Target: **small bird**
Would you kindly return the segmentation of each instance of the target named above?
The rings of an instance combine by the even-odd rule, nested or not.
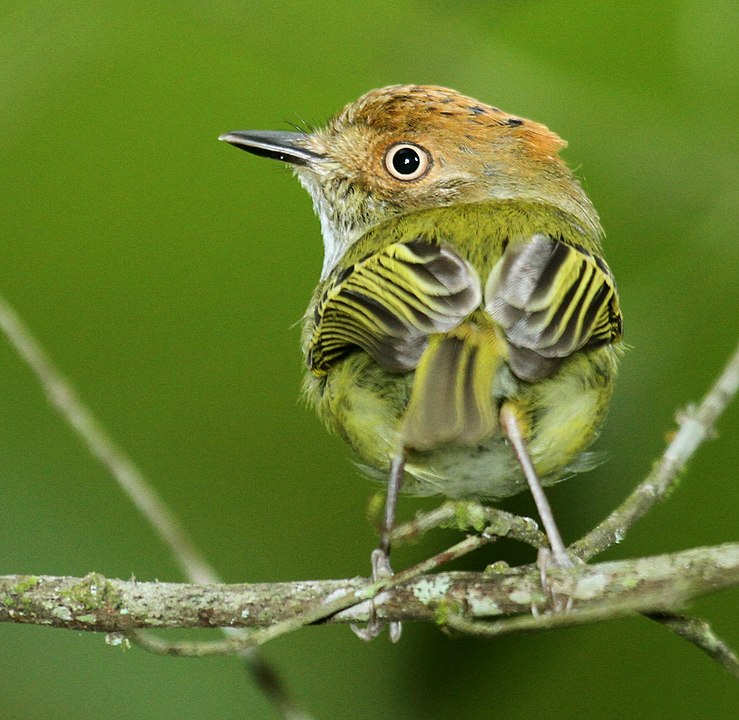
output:
[[[247,152],[288,163],[310,195],[321,224],[325,253],[320,279],[303,320],[303,351],[306,359],[305,396],[329,429],[346,440],[368,474],[389,482],[380,545],[372,555],[374,577],[392,573],[388,560],[398,492],[501,500],[530,486],[551,546],[554,563],[565,566],[570,562],[541,487],[593,466],[592,454],[584,452],[597,435],[611,397],[620,353],[622,318],[616,284],[601,250],[603,232],[593,205],[559,153],[566,143],[544,125],[503,111],[441,86],[399,85],[372,90],[350,104],[324,126],[312,132],[234,131],[219,138]],[[365,635],[375,636],[382,626],[375,622]]]

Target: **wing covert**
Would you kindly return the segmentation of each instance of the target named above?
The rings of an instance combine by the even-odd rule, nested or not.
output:
[[[543,235],[535,235],[529,242],[509,247],[490,273],[485,290],[485,308],[495,321],[504,328],[509,345],[510,365],[515,374],[526,380],[534,380],[552,374],[562,359],[581,349],[598,347],[619,340],[622,334],[622,317],[615,283],[608,267],[602,259],[581,249]]]
[[[383,368],[392,372],[403,372],[415,368],[431,334],[447,331],[457,326],[466,316],[480,305],[482,296],[479,279],[471,265],[448,246],[421,239],[392,244],[337,273],[321,296],[315,308],[313,327],[308,346],[308,365],[316,375],[323,375],[335,363],[357,347],[364,350]]]

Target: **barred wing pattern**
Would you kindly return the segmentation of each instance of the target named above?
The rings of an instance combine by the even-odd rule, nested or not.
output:
[[[509,345],[509,362],[514,373],[525,380],[533,381],[551,374],[562,360],[578,350],[593,348],[617,341],[621,337],[623,326],[617,291],[611,272],[602,259],[585,251],[543,235],[535,235],[531,241],[509,248],[490,273],[485,290],[485,308],[495,321],[504,328]]]
[[[421,239],[403,243],[393,243],[338,273],[335,280],[324,292],[315,308],[313,329],[308,348],[308,366],[318,376],[324,375],[332,365],[357,347],[365,351],[383,368],[391,372],[405,372],[415,368],[427,345],[429,335],[446,332],[456,327],[481,303],[482,296],[479,279],[473,268],[449,246]]]

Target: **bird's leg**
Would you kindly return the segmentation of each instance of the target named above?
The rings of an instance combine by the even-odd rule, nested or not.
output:
[[[403,481],[406,458],[404,451],[401,451],[394,457],[391,465],[382,527],[381,532],[380,544],[378,550],[384,557],[390,574],[392,574],[389,563],[390,545],[391,535],[395,525],[395,518],[398,499],[399,494]]]
[[[572,563],[568,555],[555,521],[549,504],[533,465],[521,427],[519,416],[513,403],[504,403],[500,412],[500,421],[503,429],[508,438],[529,486],[548,539],[551,550],[551,556],[555,565],[561,567],[571,567]],[[539,563],[543,573],[547,560],[544,555],[540,554]]]
[[[405,459],[405,452],[401,450],[396,454],[392,460],[388,482],[388,486],[379,546],[371,554],[372,577],[374,581],[394,575],[389,560],[390,550],[390,538],[395,525],[395,517],[398,498],[404,475]],[[368,641],[378,636],[384,627],[385,623],[377,619],[374,601],[370,601],[370,618],[366,626],[362,628],[352,625],[353,632],[361,639]],[[399,622],[389,622],[389,634],[392,642],[397,642],[400,638],[403,625]]]

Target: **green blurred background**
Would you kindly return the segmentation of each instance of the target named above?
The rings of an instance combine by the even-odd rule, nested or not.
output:
[[[373,486],[354,471],[346,451],[297,400],[302,366],[296,327],[319,271],[323,249],[308,199],[287,170],[216,142],[219,132],[240,128],[288,129],[291,122],[319,123],[367,89],[396,82],[441,83],[548,125],[571,142],[566,154],[600,211],[608,235],[606,255],[619,280],[629,345],[613,408],[599,445],[611,461],[549,493],[564,535],[573,540],[602,518],[643,476],[662,447],[677,408],[700,397],[735,345],[737,301],[737,4],[732,0],[475,2],[119,2],[75,3],[4,0],[0,9],[1,292],[12,302],[111,432],[148,474],[228,582],[344,577],[366,572],[374,536],[364,514]],[[644,619],[490,642],[449,639],[432,626],[407,625],[401,645],[359,643],[346,628],[308,629],[265,648],[297,695],[318,718],[654,718],[735,718],[739,713],[738,684],[699,651]],[[0,573],[84,574],[92,570],[123,578],[182,580],[176,565],[150,528],[46,402],[29,371],[2,339],[0,346]],[[113,649],[99,636],[6,625],[0,628],[0,718],[276,718],[234,659],[183,660]],[[702,448],[677,492],[642,521],[608,557],[633,557],[738,539],[737,406],[720,420],[721,439]],[[739,647],[739,592],[704,599],[692,609]],[[521,548],[500,542],[459,565],[476,569],[495,559],[532,560]],[[457,536],[443,531],[418,546],[396,553],[399,568],[450,544]],[[434,503],[404,499],[402,517]],[[510,510],[534,513],[528,497],[506,503]]]

